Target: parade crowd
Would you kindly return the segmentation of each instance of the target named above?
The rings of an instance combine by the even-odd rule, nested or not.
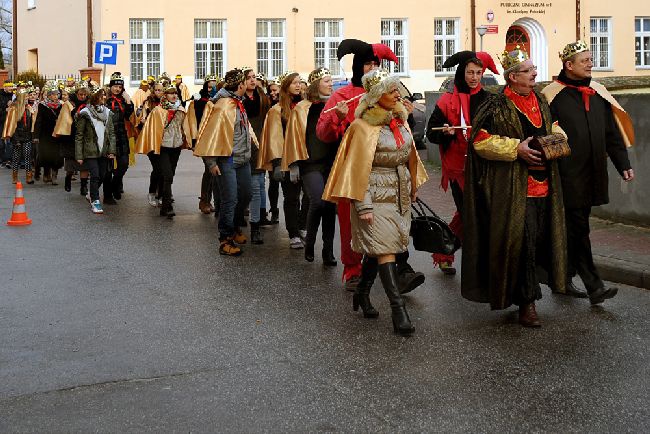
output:
[[[28,82],[6,83],[0,95],[0,115],[4,116],[2,164],[11,170],[14,185],[24,169],[27,185],[39,180],[56,186],[63,167],[65,191],[71,192],[74,178],[80,179],[80,194],[89,201],[92,214],[104,214],[104,205],[117,205],[124,194],[124,178],[137,153],[147,155],[151,168],[146,203],[169,220],[175,216],[172,185],[181,152],[186,149],[204,162],[198,205],[200,212],[218,217],[219,254],[236,257],[243,253],[243,244],[264,244],[261,227],[279,224],[279,189],[290,249],[303,249],[305,261],[314,262],[316,238],[321,229],[323,265],[337,266],[334,250],[335,226],[338,219],[344,285],[353,294],[352,305],[368,319],[380,315],[370,302],[370,291],[378,274],[390,302],[394,331],[402,336],[414,333],[403,295],[424,284],[425,276],[408,265],[412,212],[418,189],[428,178],[413,142],[413,105],[402,93],[399,79],[379,67],[382,61],[399,61],[388,46],[346,38],[339,45],[337,58],[353,54],[351,83],[335,91],[329,70],[315,67],[306,80],[292,70],[270,80],[248,67],[230,69],[223,78],[208,75],[199,93],[192,95],[180,76],[147,77],[132,97],[126,93],[121,73],[114,73],[105,88],[88,79],[47,82],[41,91]],[[428,140],[439,145],[442,164],[441,188],[450,191],[457,210],[449,226],[463,250],[461,288],[463,297],[501,310],[517,304],[521,326],[540,327],[534,303],[542,297],[540,282],[548,285],[553,292],[588,299],[595,305],[615,296],[618,289],[606,287],[594,266],[589,237],[590,208],[608,202],[607,156],[626,182],[635,178],[626,150],[635,141],[630,117],[604,87],[591,79],[592,55],[584,41],[568,43],[560,55],[561,70],[556,80],[539,92],[536,88],[536,67],[522,48],[504,52],[500,59],[506,85],[493,93],[482,88],[481,79],[486,69],[498,74],[493,58],[485,52],[462,51],[445,60],[444,68],[456,67],[453,89],[440,97],[425,129]],[[433,262],[444,274],[455,274],[454,253],[433,251]],[[572,282],[576,273],[583,281],[586,293]]]

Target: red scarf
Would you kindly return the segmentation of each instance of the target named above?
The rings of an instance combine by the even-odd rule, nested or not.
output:
[[[81,104],[77,107],[76,114],[79,114],[81,110],[86,107],[86,104],[84,103],[79,103]]]
[[[558,80],[555,80],[559,83],[567,87],[575,89],[579,91],[582,95],[583,102],[585,107],[585,111],[590,112],[590,96],[595,95],[596,91],[592,88],[588,86],[575,86],[564,83]]]
[[[246,114],[245,108],[242,102],[237,98],[232,98],[235,102],[240,112],[241,117],[240,115],[241,123],[243,125],[245,125],[244,119]]]
[[[23,124],[25,128],[27,125],[27,109],[26,109],[23,114]]]
[[[118,99],[114,97],[112,98],[111,99],[111,109],[114,113],[115,111],[115,103],[117,102],[119,109],[122,112],[124,112],[124,109],[121,101]]]
[[[531,91],[527,96],[520,95],[515,92],[507,85],[504,90],[504,94],[511,100],[519,111],[526,116],[531,123],[537,128],[542,127],[542,116],[540,110],[538,101],[535,93]]]
[[[59,108],[59,104],[57,103],[52,102],[48,102],[47,105],[50,109],[55,110]]]
[[[390,121],[389,126],[394,136],[396,143],[398,149],[400,149],[403,144],[404,146],[405,142],[405,141],[403,137],[399,128],[400,125],[403,125],[404,122],[400,119],[396,118],[394,118]]]
[[[167,111],[167,124],[171,123],[175,115],[176,111],[177,110],[173,110],[169,109]]]

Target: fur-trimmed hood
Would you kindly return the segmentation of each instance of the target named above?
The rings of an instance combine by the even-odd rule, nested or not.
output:
[[[378,105],[372,107],[364,106],[362,102],[356,110],[357,117],[364,120],[373,126],[377,126],[388,125],[393,118],[397,118],[407,123],[408,113],[402,102],[398,102],[395,108],[391,112]]]

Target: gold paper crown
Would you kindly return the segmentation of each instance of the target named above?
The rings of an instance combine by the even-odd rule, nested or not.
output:
[[[149,83],[149,81],[145,80],[141,80],[141,85],[148,85]]]
[[[182,75],[181,74],[177,74],[175,77],[175,79],[177,79],[181,78],[182,80]]]
[[[215,74],[209,74],[205,76],[204,81],[204,82],[215,81],[217,81],[218,82],[222,80]]]
[[[580,53],[591,50],[590,49],[587,44],[581,40],[566,45],[561,53],[558,53],[560,59],[564,62],[568,60],[573,56]]]
[[[280,81],[279,77],[276,77],[269,80],[268,79],[267,85],[269,86],[274,85],[281,86],[281,79]]]
[[[515,50],[508,52],[506,49],[503,53],[502,56],[499,60],[505,71],[516,66],[524,62],[529,59],[528,53],[521,49],[520,45],[516,45]]]
[[[87,75],[85,76],[83,76],[81,80],[84,81],[89,81],[90,77]]]
[[[13,87],[15,86],[13,82],[5,82],[3,85],[3,87]]]
[[[370,92],[373,87],[389,77],[391,77],[387,70],[383,69],[379,69],[373,70],[374,74],[368,78],[363,82],[363,86],[366,92]]]
[[[290,75],[295,74],[297,73],[294,71],[289,70],[278,76],[277,79],[280,83],[280,84],[284,82]]]
[[[245,75],[244,70],[237,68],[227,72],[225,78],[225,86],[231,87],[232,86],[236,86],[245,81]]]
[[[173,84],[171,84],[164,88],[164,93],[169,93],[173,92],[176,93],[177,91],[177,89],[175,85]]]
[[[314,82],[319,80],[326,76],[330,76],[331,74],[329,69],[322,67],[311,72],[308,77],[308,84],[311,84],[310,85]]]
[[[68,94],[73,94],[76,90],[77,89],[73,86],[66,86],[63,90]]]
[[[43,88],[43,89],[46,94],[53,91],[58,91],[59,89],[58,83],[56,81],[52,80],[51,80],[47,82],[46,82]]]
[[[255,70],[252,67],[248,66],[244,66],[237,68],[240,69],[245,72],[251,71]]]
[[[123,80],[123,78],[121,74],[121,72],[116,72],[112,74],[111,75],[110,80]]]
[[[255,78],[264,82],[268,81],[267,80],[265,74],[261,72],[259,72],[255,74]]]
[[[150,75],[148,76],[147,77],[147,81],[150,82],[155,82],[156,80],[156,78],[154,76]]]
[[[75,80],[74,76],[70,76],[66,78],[66,81],[69,81],[74,82]]]

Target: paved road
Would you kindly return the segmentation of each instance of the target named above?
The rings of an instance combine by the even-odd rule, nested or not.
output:
[[[0,432],[157,432],[362,431],[512,432],[533,431],[574,432],[647,432],[650,424],[649,323],[650,292],[628,286],[602,308],[592,308],[583,300],[569,299],[546,292],[538,307],[544,326],[538,330],[521,329],[513,310],[492,312],[485,306],[468,302],[459,297],[459,276],[448,278],[431,269],[429,256],[414,252],[411,263],[427,274],[426,284],[407,299],[417,332],[411,339],[392,335],[389,305],[377,283],[372,298],[381,313],[378,320],[365,320],[351,311],[351,297],[340,285],[340,269],[324,269],[319,262],[305,263],[300,252],[289,251],[286,232],[282,228],[266,229],[264,246],[249,247],[240,259],[218,256],[215,218],[198,214],[196,197],[202,165],[187,154],[181,160],[175,186],[177,216],[173,222],[162,219],[145,203],[148,163],[144,158],[127,174],[125,199],[101,216],[92,216],[86,202],[76,193],[65,193],[61,187],[37,185],[26,188],[28,212],[35,223],[27,228],[0,228]],[[0,217],[7,220],[13,195],[8,171],[0,171]]]

